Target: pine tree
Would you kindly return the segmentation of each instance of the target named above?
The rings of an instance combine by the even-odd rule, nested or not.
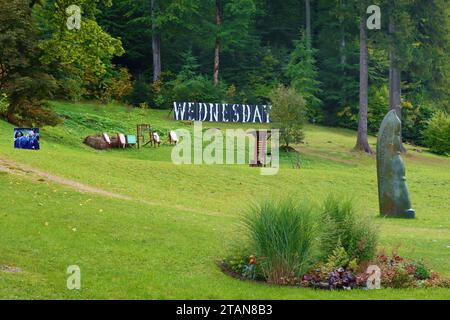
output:
[[[7,110],[7,120],[14,124],[27,126],[54,125],[58,123],[58,119],[56,115],[45,107],[45,99],[51,97],[52,91],[55,87],[55,80],[47,73],[46,66],[41,63],[42,52],[38,46],[38,31],[37,26],[32,18],[31,11],[32,2],[21,0],[0,0],[0,39],[0,89],[8,95],[10,104]]]
[[[290,53],[289,61],[286,67],[285,72],[290,82],[290,84],[296,91],[302,95],[305,100],[307,108],[307,116],[310,121],[315,122],[317,121],[320,113],[321,100],[317,97],[321,91],[320,88],[320,82],[317,80],[318,74],[315,64],[316,62],[314,56],[316,50],[307,48],[307,40],[305,34],[301,31],[300,39],[294,41],[294,50]]]

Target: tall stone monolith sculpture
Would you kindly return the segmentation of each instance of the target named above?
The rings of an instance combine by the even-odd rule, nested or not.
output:
[[[401,157],[401,121],[396,114],[395,110],[391,110],[385,117],[381,125],[377,142],[377,168],[380,214],[384,216],[411,218],[415,218],[415,212],[411,207],[411,203],[406,182],[404,162]]]

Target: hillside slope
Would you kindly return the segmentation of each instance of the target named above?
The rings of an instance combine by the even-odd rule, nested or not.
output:
[[[306,145],[300,145],[302,170],[292,169],[292,155],[282,153],[282,166],[277,176],[260,176],[259,170],[243,165],[189,165],[177,166],[171,163],[171,146],[100,152],[81,144],[86,135],[104,132],[118,132],[133,133],[137,123],[150,123],[162,134],[179,127],[191,130],[191,126],[171,121],[167,111],[129,109],[119,106],[104,106],[89,104],[71,104],[55,102],[53,107],[65,119],[65,123],[55,128],[41,129],[42,149],[38,152],[12,149],[12,126],[0,121],[0,189],[0,298],[236,298],[405,298],[449,298],[448,290],[406,290],[375,292],[319,292],[302,289],[270,287],[237,281],[222,274],[215,263],[226,254],[226,244],[235,232],[239,215],[256,201],[267,198],[291,195],[301,200],[307,198],[319,203],[329,193],[353,197],[360,213],[378,225],[381,232],[381,244],[388,250],[398,246],[400,253],[415,259],[423,259],[442,274],[450,276],[450,206],[449,201],[450,159],[411,150],[405,159],[412,200],[419,219],[414,220],[380,219],[378,215],[375,164],[374,158],[351,152],[356,133],[348,130],[310,126],[306,128]],[[83,289],[77,293],[65,289],[67,266],[75,264],[82,268]],[[205,127],[236,128],[240,125],[206,124]],[[22,272],[16,273],[1,271],[3,266],[20,268]],[[77,189],[76,184],[88,187]]]

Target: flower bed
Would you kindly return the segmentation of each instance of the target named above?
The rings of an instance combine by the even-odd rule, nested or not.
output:
[[[348,290],[360,288],[408,288],[439,287],[450,288],[450,279],[441,279],[439,275],[428,268],[423,261],[411,261],[399,256],[395,251],[388,256],[383,252],[376,254],[379,230],[357,215],[351,202],[329,197],[318,210],[306,202],[287,200],[275,202],[266,202],[259,206],[255,206],[243,220],[243,237],[237,242],[230,256],[222,261],[221,266],[223,271],[237,278],[265,282],[271,284],[296,286],[331,290],[335,289]]]
[[[310,271],[299,277],[293,274],[289,277],[284,277],[277,283],[282,285],[317,289],[334,290],[368,289],[368,281],[371,274],[366,272],[369,265],[380,267],[380,279],[382,288],[450,288],[450,279],[446,278],[441,278],[439,274],[429,269],[423,261],[411,261],[399,256],[395,251],[390,255],[380,252],[375,260],[362,266],[350,266],[336,268],[330,272],[324,264],[318,265]],[[224,259],[220,265],[223,272],[237,279],[253,281],[264,283],[269,283],[262,272],[255,255],[246,257]]]

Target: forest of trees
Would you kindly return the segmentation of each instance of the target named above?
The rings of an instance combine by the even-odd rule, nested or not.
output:
[[[371,153],[366,134],[376,132],[383,117],[389,109],[395,109],[402,118],[404,140],[418,144],[423,143],[422,132],[436,111],[449,112],[450,82],[450,3],[445,0],[154,0],[0,0],[0,87],[11,99],[7,116],[12,123],[30,119],[43,121],[50,116],[44,105],[32,96],[36,94],[37,83],[48,88],[37,96],[71,100],[123,101],[141,107],[170,108],[176,100],[257,104],[270,102],[271,93],[282,84],[296,90],[305,99],[308,120],[313,123],[358,129],[357,149]],[[66,8],[73,4],[78,5],[82,11],[81,30],[68,30],[66,26],[67,15]],[[381,7],[381,29],[368,30],[367,19],[372,15],[366,11],[371,4]],[[25,78],[28,88],[25,100],[14,90]],[[12,44],[18,46],[14,49],[23,55],[22,59],[13,56]],[[34,68],[25,67],[24,60]],[[22,38],[24,28],[28,36]],[[29,104],[36,106],[31,112]],[[28,53],[24,48],[33,48]]]

